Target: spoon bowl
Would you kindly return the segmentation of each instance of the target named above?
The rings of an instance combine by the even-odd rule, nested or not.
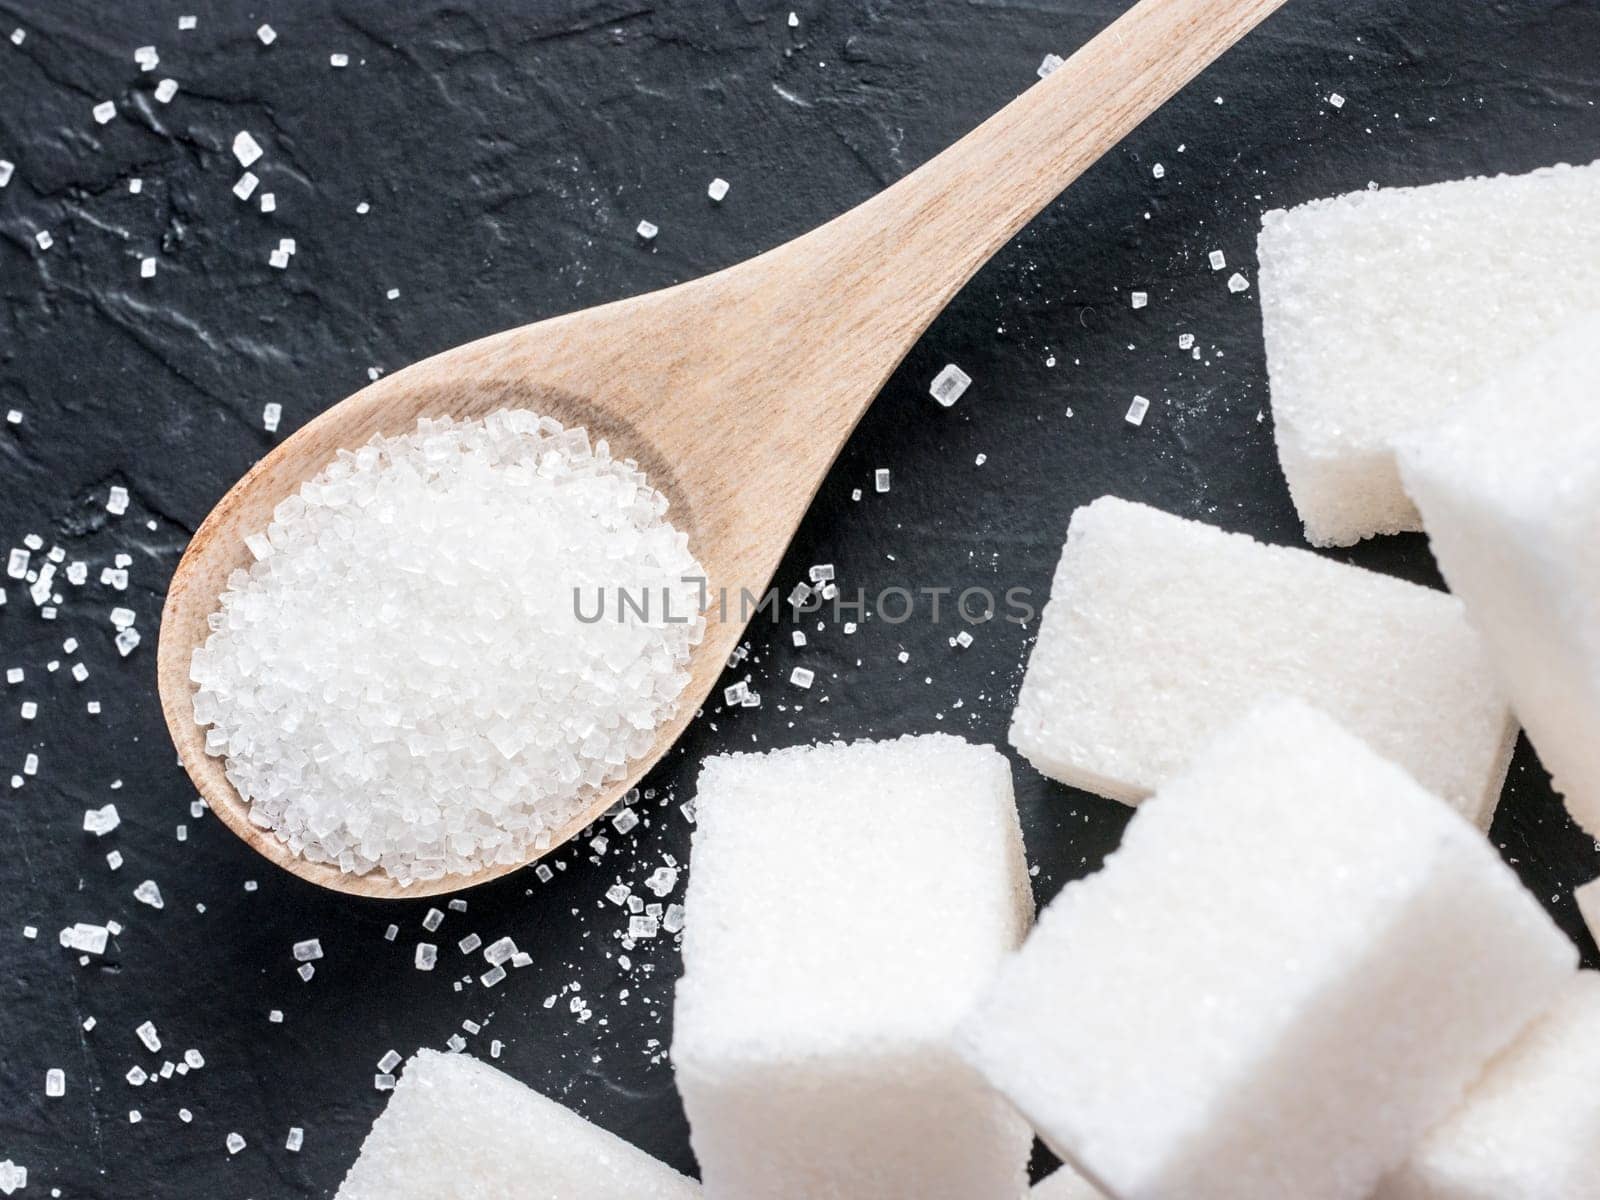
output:
[[[252,562],[243,538],[268,526],[274,507],[345,449],[414,429],[418,417],[480,418],[503,408],[525,408],[607,440],[618,457],[632,458],[670,502],[670,516],[707,572],[710,594],[730,597],[726,613],[713,604],[675,715],[657,729],[654,744],[551,840],[559,847],[610,807],[672,747],[719,677],[744,628],[739,597],[764,591],[813,496],[851,431],[908,349],[961,285],[1034,214],[1189,80],[1281,4],[1280,0],[1142,0],[1060,67],[959,142],[881,194],[806,235],[732,268],[672,288],[506,331],[445,352],[379,380],[324,412],[273,449],[220,500],[191,540],[171,582],[162,616],[157,667],[163,713],[185,769],[217,817],[263,856],[303,879],[348,894],[402,899],[452,892],[502,876],[525,862],[402,885],[381,870],[359,875],[295,855],[269,830],[256,826],[194,719],[189,666],[231,572]]]

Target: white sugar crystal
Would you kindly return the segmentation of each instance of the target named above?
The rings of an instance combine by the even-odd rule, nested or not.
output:
[[[420,943],[416,946],[414,964],[417,970],[429,971],[433,969],[437,961],[437,946],[429,943]]]
[[[1332,561],[1305,550],[1272,546],[1126,501],[1105,497],[1075,512],[1011,724],[1011,743],[1041,771],[1055,779],[1133,804],[1170,777],[1215,731],[1270,694],[1296,696],[1320,706],[1478,824],[1488,828],[1506,772],[1516,729],[1479,638],[1468,625],[1460,601],[1446,594]]]
[[[1150,407],[1149,399],[1135,394],[1125,415],[1126,422],[1136,426],[1141,426]]]
[[[751,692],[746,682],[740,681],[724,689],[723,693],[724,703],[730,707],[740,705]]]
[[[263,152],[259,144],[248,131],[241,131],[235,135],[232,145],[232,152],[241,166],[247,168],[262,157]]]
[[[423,928],[430,932],[436,931],[441,926],[445,915],[443,911],[436,908],[429,908],[422,921]]]
[[[0,189],[8,185],[14,173],[14,164],[8,160],[0,159]]]
[[[1209,252],[1208,257],[1209,265],[1213,271],[1219,271],[1225,269],[1227,264],[1224,252],[1220,250],[1214,250]]]
[[[185,31],[195,29],[197,25],[197,17],[194,15],[180,15],[178,19],[178,28]]]
[[[37,244],[41,250],[48,250],[54,243],[53,235],[47,230],[40,230],[35,233],[34,238]]]
[[[653,223],[647,220],[641,220],[636,227],[636,234],[642,239],[647,241],[652,240],[656,237],[659,231],[659,227]]]
[[[45,1091],[48,1097],[57,1098],[64,1096],[66,1088],[66,1080],[64,1071],[59,1068],[49,1068],[46,1073]]]
[[[1346,102],[1346,98],[1339,93],[1335,92],[1329,95],[1328,99],[1328,103],[1335,108],[1342,108]]]
[[[1166,169],[1163,164],[1158,162],[1152,166],[1152,174],[1153,178],[1158,179],[1164,178],[1166,173]]]
[[[135,1033],[148,1050],[152,1052],[159,1052],[163,1047],[157,1031],[153,1023],[147,1020],[136,1028]]]
[[[1435,558],[1453,593],[1461,598],[1511,696],[1512,705],[1575,819],[1592,835],[1600,836],[1600,581],[1600,314],[1594,313],[1527,353],[1467,398],[1441,426],[1401,439],[1397,449],[1404,485],[1423,516]]]
[[[1033,912],[1008,766],[997,751],[938,734],[879,743],[834,744],[709,759],[700,775],[684,937],[684,975],[678,986],[671,1052],[708,1198],[721,1200],[888,1196],[935,1200],[1019,1196],[1025,1185],[1030,1132],[950,1049],[953,1026],[1027,928]],[[827,888],[816,887],[819,863],[826,863]]]
[[[306,962],[321,959],[324,955],[319,939],[313,938],[294,943],[291,954],[296,962]]]
[[[1250,285],[1246,277],[1242,273],[1236,272],[1229,277],[1227,284],[1228,290],[1233,293],[1239,293],[1248,290]]]
[[[96,955],[103,954],[108,944],[110,931],[108,927],[79,922],[63,930],[60,937],[61,944],[66,947],[83,953]]]
[[[461,953],[469,954],[477,950],[482,944],[482,939],[477,933],[471,933],[459,940],[458,947]]]
[[[930,395],[941,405],[945,407],[953,406],[965,392],[973,381],[957,364],[950,363],[945,365],[935,377],[930,386]]]
[[[279,427],[282,411],[282,405],[276,402],[268,402],[263,409],[262,421],[264,430],[268,432],[276,432]]]
[[[7,1196],[26,1188],[28,1179],[28,1172],[26,1167],[16,1163],[8,1158],[0,1162],[0,1192]],[[18,29],[12,37],[13,41],[20,45],[22,30]]]
[[[126,1072],[125,1077],[130,1086],[137,1087],[143,1086],[150,1078],[149,1074],[142,1067],[135,1065]]]
[[[285,251],[281,249],[275,249],[269,252],[268,261],[271,267],[282,270],[288,267],[290,260],[290,255]]]
[[[285,1149],[290,1152],[298,1152],[302,1149],[304,1142],[304,1132],[302,1127],[290,1127],[285,1142]]]
[[[135,48],[133,61],[145,71],[151,70],[159,64],[159,55],[155,46],[148,45]]]
[[[109,803],[99,808],[86,810],[83,819],[83,830],[101,836],[116,829],[120,823],[120,817],[116,805]]]
[[[259,206],[261,213],[268,214],[275,212],[276,208],[276,202],[275,193],[265,192],[260,195],[259,200]]]
[[[141,636],[136,629],[130,627],[122,630],[116,635],[114,642],[120,656],[126,657],[140,644]]]
[[[154,257],[146,256],[141,259],[140,266],[140,274],[141,278],[152,278],[156,275],[157,269],[157,261]]]
[[[1069,1166],[1063,1165],[1045,1179],[1031,1188],[1027,1195],[1027,1200],[1106,1200],[1104,1194],[1090,1184]]]
[[[814,680],[814,672],[805,668],[795,667],[790,674],[789,681],[792,685],[801,688],[810,688]]]
[[[154,97],[159,103],[168,104],[175,96],[179,87],[178,83],[172,78],[162,78],[154,90]]]
[[[1554,167],[1519,176],[1471,179],[1415,188],[1361,191],[1265,215],[1259,242],[1261,301],[1277,445],[1283,469],[1308,538],[1315,544],[1349,544],[1369,535],[1421,528],[1418,514],[1403,490],[1392,449],[1393,438],[1445,421],[1470,391],[1593,307],[1600,287],[1600,162],[1586,167]]]
[[[720,203],[728,194],[730,187],[728,181],[719,177],[713,179],[708,187],[708,196],[714,203]]]
[[[246,1141],[238,1132],[230,1132],[225,1139],[225,1144],[229,1154],[234,1155],[242,1151],[246,1146]]]
[[[517,949],[514,940],[507,936],[498,939],[485,948],[484,957],[491,965],[500,965],[511,959],[515,954]]]
[[[153,908],[160,909],[164,907],[164,901],[158,885],[152,880],[147,879],[141,882],[134,890],[133,894],[136,899]]]
[[[1120,846],[1098,874],[1067,885],[961,1027],[962,1052],[1016,1103],[1051,1147],[1116,1196],[1181,1196],[1187,1200],[1362,1200],[1425,1131],[1456,1104],[1485,1064],[1561,993],[1574,974],[1577,954],[1483,836],[1399,769],[1303,702],[1281,700],[1252,711],[1220,734],[1134,815]]]
[[[1036,71],[1037,77],[1041,79],[1046,78],[1064,65],[1065,59],[1053,53],[1047,53],[1043,57]]]
[[[95,122],[103,125],[111,121],[116,115],[116,106],[113,101],[107,100],[95,105],[92,111]]]
[[[874,490],[880,494],[889,492],[891,484],[891,473],[889,469],[879,468],[874,471]]]
[[[343,68],[348,66],[350,60],[348,54],[340,52],[335,52],[330,54],[330,66],[334,68]]]
[[[692,1200],[701,1193],[694,1183],[627,1143],[491,1067],[468,1056],[421,1050],[408,1062],[399,1085],[362,1145],[360,1154],[337,1192],[336,1200],[441,1200],[445,1197],[505,1197],[538,1195],[539,1200]]]
[[[1193,348],[1195,344],[1195,336],[1191,333],[1184,333],[1179,336],[1178,341],[1178,345],[1181,350],[1189,350]]]
[[[1600,1097],[1594,1085],[1600,1074],[1600,973],[1585,970],[1569,983],[1558,1002],[1509,1049],[1498,1057],[1475,1084],[1464,1102],[1414,1148],[1405,1166],[1389,1177],[1373,1200],[1571,1200],[1593,1196],[1600,1185]]]
[[[520,410],[470,422],[422,421],[415,433],[342,452],[331,466],[279,505],[265,533],[274,553],[231,578],[210,636],[191,663],[197,722],[209,725],[207,749],[226,756],[229,779],[251,806],[251,819],[304,857],[356,873],[381,869],[405,882],[524,860],[650,748],[688,680],[687,659],[703,633],[695,579],[703,576],[682,534],[665,520],[666,500],[631,466],[577,430]],[[649,616],[617,619],[616,592],[652,597]],[[584,621],[602,591],[610,597],[606,619]]]
[[[259,178],[252,172],[246,170],[233,187],[233,193],[241,200],[248,200],[259,184]]]
[[[1141,291],[1135,291],[1131,293],[1131,307],[1136,310],[1145,308],[1148,304],[1148,293]]]
[[[123,855],[118,851],[114,850],[107,853],[106,859],[108,866],[111,870],[118,870],[123,864]]]
[[[262,24],[256,31],[256,36],[263,45],[270,45],[276,40],[277,35],[274,29],[268,24]]]
[[[402,1063],[403,1058],[397,1051],[390,1049],[378,1060],[377,1067],[378,1071],[387,1074],[392,1073]]]
[[[111,485],[105,505],[106,510],[114,515],[121,515],[127,511],[130,497],[126,488],[119,485]]]

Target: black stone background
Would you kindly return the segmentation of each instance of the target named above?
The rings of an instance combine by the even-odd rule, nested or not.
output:
[[[0,549],[33,531],[91,567],[47,624],[14,580],[0,614],[0,667],[25,666],[25,684],[0,688],[0,1154],[30,1168],[29,1198],[330,1196],[384,1100],[371,1081],[382,1052],[440,1045],[470,1017],[506,1044],[501,1067],[677,1167],[694,1167],[665,1052],[678,954],[666,937],[618,962],[621,915],[601,894],[687,852],[691,828],[678,809],[707,753],[942,729],[1001,745],[1033,630],[994,622],[962,653],[946,644],[957,625],[867,620],[856,633],[754,629],[749,666],[761,709],[707,712],[650,780],[647,822],[600,857],[568,847],[549,886],[527,872],[471,892],[440,933],[441,969],[424,975],[410,962],[427,902],[359,903],[276,873],[192,802],[155,702],[154,648],[163,588],[192,530],[221,493],[276,440],[260,427],[265,402],[284,403],[282,436],[365,382],[368,366],[395,367],[500,328],[667,285],[738,261],[810,228],[899,178],[1029,85],[1044,52],[1070,53],[1123,8],[1121,0],[696,0],[605,0],[110,4],[80,0],[0,0],[0,34],[27,29],[22,47],[0,40],[0,155],[18,166],[0,201],[0,408],[24,411],[21,427],[0,426]],[[1286,544],[1300,535],[1274,456],[1256,292],[1228,293],[1233,268],[1255,280],[1254,237],[1263,210],[1332,193],[1600,158],[1600,4],[1592,0],[1290,0],[1286,8],[1113,152],[996,257],[911,351],[824,484],[776,580],[787,592],[813,562],[834,562],[843,588],[1047,586],[1071,509],[1109,490]],[[1526,742],[1519,748],[1492,838],[1595,965],[1569,891],[1600,869],[1594,843],[1570,827]],[[1118,840],[1128,809],[1048,782],[1012,756],[1039,900],[1094,868]],[[536,960],[493,991],[455,981],[484,968],[453,945],[465,934],[512,935]],[[1438,586],[1424,539],[1411,535],[1367,544],[1337,557]],[[274,216],[235,200],[231,138],[245,128],[267,149],[255,170],[279,202]],[[125,928],[87,967],[56,943],[63,925],[114,918]],[[132,1088],[123,1075],[194,1046],[207,1065],[184,1078]],[[976,380],[953,411],[933,405],[926,384],[950,360]],[[119,660],[106,614],[118,602],[136,609],[145,644]],[[81,831],[82,810],[115,800],[124,824],[102,840]],[[309,984],[297,978],[290,944],[315,935],[327,952]],[[126,594],[96,582],[116,552],[134,558]],[[1155,401],[1143,429],[1122,421],[1135,391]],[[286,272],[265,261],[280,236],[299,243]],[[151,1056],[132,1031],[153,1019],[167,1048]],[[170,74],[182,87],[169,107],[152,102],[154,81]],[[5,784],[31,750],[42,765],[19,791]],[[147,877],[166,895],[160,912],[131,897]],[[103,509],[113,483],[134,497],[125,517]],[[67,1096],[45,1099],[44,1073],[65,1068]],[[784,682],[803,663],[819,673],[809,693]],[[132,50],[156,45],[162,64],[142,75]],[[576,980],[594,1015],[582,1024],[568,1007]],[[715,174],[733,183],[720,208],[704,192]],[[102,128],[89,110],[109,97],[120,115]],[[891,494],[871,493],[875,467],[893,470]],[[1179,332],[1196,334],[1202,361],[1177,350]],[[284,1151],[289,1125],[306,1128],[303,1152]],[[653,245],[633,235],[640,217],[661,225]],[[137,277],[145,253],[161,259],[155,280]],[[280,36],[265,48],[252,32],[265,19]],[[230,1158],[223,1140],[236,1129],[249,1146]]]

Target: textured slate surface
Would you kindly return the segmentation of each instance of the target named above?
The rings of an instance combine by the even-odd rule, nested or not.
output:
[[[0,0],[0,33],[23,27],[23,45],[0,42],[0,156],[18,164],[0,199],[0,406],[25,418],[0,430],[0,544],[35,533],[91,567],[48,623],[13,579],[0,615],[0,667],[24,666],[25,681],[0,693],[0,1154],[30,1168],[29,1197],[330,1196],[383,1099],[370,1080],[382,1052],[440,1044],[469,1017],[505,1043],[504,1068],[680,1168],[694,1168],[664,1052],[678,955],[665,939],[618,955],[622,914],[601,893],[687,852],[690,827],[678,812],[701,756],[722,750],[937,729],[1001,743],[1032,630],[994,622],[958,653],[949,617],[816,630],[798,651],[784,629],[753,632],[751,666],[762,709],[707,713],[653,779],[646,824],[595,856],[569,849],[552,884],[526,873],[472,893],[441,930],[442,968],[426,975],[410,965],[426,903],[359,904],[275,875],[208,815],[194,819],[153,696],[154,640],[163,588],[187,537],[219,494],[274,441],[260,426],[265,402],[284,404],[283,434],[385,369],[499,328],[668,284],[739,260],[817,224],[903,174],[1028,85],[1044,51],[1070,52],[1123,7],[1109,0],[803,4],[791,30],[787,0],[650,4],[640,0],[204,5],[196,31],[177,32],[178,5]],[[1264,209],[1366,185],[1414,183],[1600,156],[1600,2],[1292,0],[1285,10],[1094,169],[979,275],[914,349],[839,460],[778,577],[786,591],[813,562],[833,561],[843,588],[1046,587],[1071,509],[1108,490],[1279,541],[1299,538],[1272,448],[1255,290],[1232,296],[1204,258],[1215,247],[1252,280],[1255,224]],[[1492,837],[1595,963],[1569,891],[1600,868],[1593,843],[1569,827],[1527,745],[1521,745]],[[1018,761],[1017,788],[1040,899],[1092,868],[1117,841],[1127,810],[1044,781]],[[468,933],[514,936],[536,962],[487,992],[453,943]],[[1437,585],[1422,538],[1368,543],[1341,557]],[[235,199],[231,138],[245,128],[267,149],[255,170],[279,204],[273,216]],[[124,931],[87,967],[55,942],[63,925],[116,919]],[[976,379],[954,411],[934,407],[925,384],[949,360]],[[124,661],[112,649],[108,611],[119,602],[135,610],[145,643]],[[204,1069],[134,1089],[123,1076],[200,1049]],[[124,824],[101,840],[80,831],[83,809],[113,800]],[[309,984],[295,976],[290,944],[316,935],[327,953]],[[118,552],[132,556],[126,593],[97,582]],[[1121,421],[1135,391],[1155,401],[1142,430]],[[285,273],[267,267],[267,253],[286,235],[299,249]],[[149,1018],[166,1044],[152,1056],[132,1032]],[[819,671],[809,694],[782,682],[801,663]],[[41,764],[20,790],[4,785],[31,751]],[[145,878],[166,896],[159,912],[132,899]],[[44,1072],[65,1068],[67,1096],[45,1099]],[[132,492],[126,516],[104,511],[111,484]],[[722,207],[704,197],[714,174],[733,183]],[[132,51],[149,43],[162,63],[143,75]],[[182,88],[166,107],[150,95],[165,75]],[[873,468],[893,470],[891,494],[870,493]],[[653,246],[632,235],[640,217],[661,225]],[[307,1130],[301,1154],[282,1148],[291,1124]],[[1176,349],[1181,331],[1197,335],[1200,362]],[[108,98],[120,111],[102,127],[90,109]],[[143,254],[159,257],[156,279],[137,276]],[[265,19],[279,36],[265,48],[252,32]],[[575,980],[591,1016],[570,1011]]]

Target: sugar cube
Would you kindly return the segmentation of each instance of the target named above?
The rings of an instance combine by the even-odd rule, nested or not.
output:
[[[1600,877],[1574,889],[1574,897],[1583,920],[1594,940],[1600,944]]]
[[[1420,187],[1360,191],[1265,214],[1258,244],[1261,302],[1277,447],[1294,502],[1314,545],[1347,545],[1369,535],[1422,528],[1401,484],[1390,443],[1396,435],[1434,425],[1452,411],[1466,392],[1593,305],[1600,288],[1599,162],[1584,167],[1557,166],[1522,175],[1461,180]]]
[[[880,742],[837,743],[711,758],[700,773],[683,945],[685,973],[677,988],[672,1056],[708,1198],[723,1200],[789,1200],[867,1196],[949,1200],[1021,1195],[1031,1137],[1026,1126],[951,1049],[952,1029],[1031,920],[1032,906],[1008,764],[995,750],[939,734]]]
[[[1115,1196],[1217,1200],[1360,1200],[1460,1098],[1484,1065],[1555,999],[1573,976],[1577,954],[1483,836],[1396,766],[1299,699],[1263,703],[1221,733],[1134,815],[1120,846],[1098,874],[1067,885],[958,1031],[958,1049],[1025,1113],[1049,1146]]]
[[[953,406],[971,385],[971,377],[953,362],[944,366],[930,383],[930,394],[941,406],[948,407]]]
[[[1156,789],[1217,729],[1269,694],[1285,694],[1314,702],[1484,828],[1492,820],[1516,731],[1480,640],[1466,622],[1460,601],[1443,593],[1325,559],[1307,550],[1274,546],[1110,496],[1076,511],[1013,717],[1010,741],[1041,773],[1131,805]]]
[[[1435,558],[1453,593],[1462,599],[1511,698],[1511,703],[1577,822],[1600,837],[1600,608],[1600,357],[1599,311],[1540,345],[1479,389],[1445,424],[1399,440],[1397,448],[1404,484],[1424,517]]]
[[[1030,1189],[1027,1200],[1107,1200],[1103,1194],[1069,1166],[1064,1165]]]
[[[1594,1085],[1600,1074],[1600,972],[1583,971],[1567,985],[1556,1004],[1488,1068],[1460,1106],[1415,1147],[1404,1167],[1387,1178],[1373,1200],[1578,1200],[1600,1193],[1600,1091]]]
[[[618,1138],[490,1066],[465,1055],[419,1050],[406,1066],[384,1112],[377,1118],[335,1200],[440,1200],[445,1197],[504,1197],[536,1195],[542,1200],[692,1200],[700,1189],[690,1180]]]

